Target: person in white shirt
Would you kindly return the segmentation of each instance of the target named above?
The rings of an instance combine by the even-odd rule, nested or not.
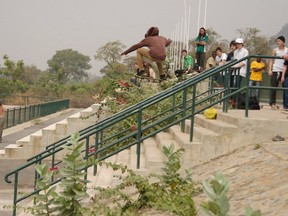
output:
[[[217,47],[215,51],[216,52],[216,56],[215,60],[216,62],[216,66],[221,66],[226,63],[227,55],[226,53],[223,53],[221,47]],[[220,72],[218,76],[217,75],[218,84],[222,85],[224,81],[223,72]]]
[[[268,74],[271,78],[270,79],[270,86],[273,87],[278,87],[279,84],[282,76],[282,74],[284,59],[271,59],[269,63],[269,69]],[[288,54],[288,48],[286,47],[285,46],[285,37],[283,36],[279,36],[276,40],[277,47],[272,51],[272,56],[276,56],[283,57]],[[271,90],[270,93],[270,99],[269,103],[272,109],[276,109],[276,90]]]
[[[234,52],[234,59],[240,60],[241,59],[249,55],[249,54],[248,50],[244,48],[244,42],[242,38],[238,38],[235,40],[236,46],[237,49]],[[233,67],[238,68],[239,68],[240,72],[238,73],[240,74],[236,73],[236,81],[234,81],[234,87],[236,83],[240,88],[242,79],[246,77],[247,67],[247,60],[245,60],[240,62]],[[238,81],[237,79],[238,77]]]

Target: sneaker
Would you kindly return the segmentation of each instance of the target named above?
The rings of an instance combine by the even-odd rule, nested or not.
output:
[[[277,108],[275,104],[272,104],[271,107],[272,110],[276,110]]]
[[[162,81],[167,79],[167,78],[166,74],[161,74],[160,76],[160,80],[162,80]]]
[[[137,70],[136,72],[137,76],[142,76],[142,73],[143,75],[145,71],[143,70]]]

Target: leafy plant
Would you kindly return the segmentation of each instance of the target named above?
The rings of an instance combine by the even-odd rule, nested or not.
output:
[[[261,211],[259,210],[254,210],[250,207],[246,208],[246,216],[261,216]]]
[[[37,181],[37,189],[41,190],[41,192],[34,196],[35,200],[35,205],[31,208],[26,209],[34,215],[44,215],[48,216],[57,215],[84,215],[82,214],[88,210],[82,204],[83,199],[87,198],[88,196],[86,192],[86,186],[87,180],[83,177],[87,174],[82,170],[88,165],[87,160],[83,159],[83,155],[81,155],[82,149],[84,143],[78,143],[79,138],[79,134],[71,134],[70,146],[63,146],[63,148],[67,150],[67,154],[63,159],[64,167],[59,170],[59,174],[62,179],[59,185],[59,187],[63,189],[59,192],[56,191],[57,186],[51,186],[51,179],[56,170],[58,173],[58,168],[53,167],[49,169],[47,164],[37,165],[36,170],[40,177]]]
[[[217,172],[213,178],[209,181],[203,181],[203,188],[204,192],[208,198],[209,199],[208,201],[201,204],[200,208],[203,214],[209,216],[227,216],[230,208],[229,200],[227,195],[229,188],[230,182],[219,172]]]
[[[182,148],[174,152],[174,148],[172,145],[169,147],[163,147],[163,152],[167,159],[164,163],[164,167],[161,174],[151,174],[146,177],[135,173],[135,172],[122,165],[118,165],[110,163],[104,163],[107,167],[111,167],[115,170],[121,170],[122,173],[127,173],[120,184],[113,188],[109,188],[105,189],[101,188],[95,188],[99,193],[95,194],[94,201],[98,204],[93,206],[94,210],[98,213],[106,215],[135,215],[140,214],[143,209],[155,209],[160,212],[172,213],[176,215],[190,215],[192,216],[197,214],[196,208],[192,197],[197,193],[194,184],[191,179],[191,175],[190,171],[186,171],[186,176],[182,178],[179,172],[181,167],[180,160],[183,150]],[[115,203],[112,206],[111,203]]]
[[[229,190],[230,182],[224,177],[222,173],[218,172],[217,172],[213,178],[209,181],[203,181],[203,188],[204,192],[208,198],[208,201],[202,203],[200,207],[201,212],[206,216],[228,216],[229,211],[230,207],[228,195],[227,194]],[[260,210],[254,210],[250,207],[246,209],[246,216],[261,216],[261,214]]]

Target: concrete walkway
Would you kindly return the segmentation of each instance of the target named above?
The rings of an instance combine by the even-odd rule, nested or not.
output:
[[[33,120],[29,122],[23,123],[10,128],[5,129],[3,132],[3,141],[0,145],[0,149],[4,149],[7,145],[16,143],[16,141],[50,125],[58,122],[65,119],[70,116],[78,112],[83,109],[74,109],[70,109],[64,110],[50,115]],[[16,160],[0,159],[0,216],[12,215],[11,211],[3,211],[2,206],[6,204],[12,204],[13,184],[7,184],[4,179],[5,175],[9,172],[14,170],[15,168],[19,167],[27,162],[26,160]],[[34,187],[34,167],[29,167],[31,168],[26,169],[25,173],[21,173],[19,177],[21,192],[26,192],[24,191]],[[13,182],[15,180],[9,179]]]
[[[283,141],[275,142],[271,141],[270,143],[263,143],[259,145],[253,145],[238,150],[231,154],[219,158],[202,165],[193,168],[193,174],[194,180],[198,181],[207,180],[217,172],[220,171],[230,180],[230,187],[229,196],[231,197],[230,202],[230,216],[238,216],[245,215],[245,208],[250,207],[261,210],[262,216],[284,216],[288,215],[287,211],[288,201],[288,141]],[[206,200],[206,196],[202,194],[196,198],[196,203],[199,205],[202,201]],[[287,135],[286,140],[288,140],[288,133]]]

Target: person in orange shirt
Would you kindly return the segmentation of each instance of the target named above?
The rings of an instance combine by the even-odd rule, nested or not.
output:
[[[260,86],[262,81],[262,73],[264,72],[265,68],[265,63],[261,60],[263,59],[259,57],[251,63],[250,70],[251,68],[251,73],[250,77],[249,86]],[[259,103],[260,96],[260,92],[259,89],[256,89],[255,91],[255,95]],[[249,96],[252,96],[252,89],[249,89]]]
[[[2,142],[2,136],[4,128],[5,110],[5,109],[3,105],[3,101],[1,99],[0,101],[0,142]]]

